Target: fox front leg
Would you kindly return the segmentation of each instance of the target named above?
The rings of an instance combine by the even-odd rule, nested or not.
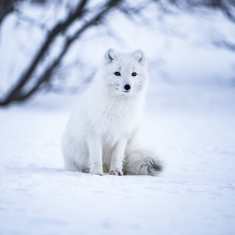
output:
[[[122,176],[123,174],[123,162],[125,157],[125,153],[127,141],[126,139],[123,139],[119,141],[115,146],[112,154],[111,161],[110,169],[109,173],[112,175],[117,175]]]
[[[102,145],[100,140],[101,139],[96,136],[91,136],[88,141],[89,162],[89,171],[91,174],[102,175],[103,175],[103,170],[102,153]]]

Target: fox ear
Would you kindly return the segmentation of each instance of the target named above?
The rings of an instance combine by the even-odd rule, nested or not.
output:
[[[110,63],[117,59],[117,55],[115,51],[113,50],[115,49],[111,49],[111,48],[107,50],[105,54],[105,58],[106,62]]]
[[[133,52],[133,56],[137,61],[138,62],[142,64],[144,64],[145,60],[145,56],[142,50],[137,50]]]

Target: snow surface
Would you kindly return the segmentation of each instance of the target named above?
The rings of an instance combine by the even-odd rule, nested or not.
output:
[[[160,158],[164,161],[165,169],[159,177],[137,176],[94,176],[87,174],[68,172],[63,169],[63,162],[60,150],[60,138],[68,117],[68,112],[73,97],[66,97],[56,96],[50,97],[51,103],[46,102],[46,97],[42,97],[26,105],[0,110],[0,235],[25,235],[32,234],[36,235],[69,234],[137,234],[196,235],[200,234],[223,235],[235,234],[235,112],[234,101],[235,97],[234,88],[204,87],[188,87],[163,85],[156,83],[150,89],[147,106],[147,118],[142,137],[145,142],[156,147]]]

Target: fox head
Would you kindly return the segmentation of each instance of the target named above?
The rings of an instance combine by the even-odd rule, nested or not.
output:
[[[108,89],[113,95],[130,97],[135,96],[144,92],[148,82],[146,59],[143,52],[141,50],[137,50],[131,53],[120,53],[110,48],[105,54],[105,67],[104,74],[103,78],[105,79],[105,83]]]

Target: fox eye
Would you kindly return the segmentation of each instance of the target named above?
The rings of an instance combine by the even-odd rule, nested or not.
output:
[[[137,76],[137,73],[136,72],[132,72],[131,76],[132,75],[133,76]]]
[[[121,73],[117,71],[113,73],[115,74],[113,75],[117,76],[121,76]]]

